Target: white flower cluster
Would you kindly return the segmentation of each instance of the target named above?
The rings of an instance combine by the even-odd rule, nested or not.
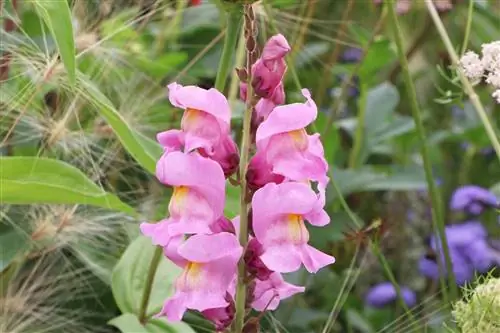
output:
[[[484,77],[486,82],[496,89],[491,96],[496,99],[497,103],[500,103],[500,41],[495,41],[495,42],[484,44],[482,46],[482,58],[473,51],[469,51],[464,54],[460,60],[461,69],[465,76],[466,76],[475,84],[479,83]]]
[[[488,277],[485,281],[474,289],[470,290],[465,290],[465,297],[454,304],[452,314],[457,324],[461,328],[461,332],[474,333],[496,333],[500,332],[500,318],[498,314],[500,313],[500,279]]]

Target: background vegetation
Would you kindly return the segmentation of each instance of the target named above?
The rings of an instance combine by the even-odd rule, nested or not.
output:
[[[211,325],[193,312],[180,325],[152,319],[145,328],[136,320],[154,248],[139,234],[138,222],[158,220],[165,214],[170,192],[151,175],[161,150],[154,140],[157,132],[177,127],[182,113],[167,102],[165,85],[171,82],[213,87],[225,32],[225,15],[218,2],[177,0],[16,0],[0,0],[0,142],[0,332],[32,333],[47,332],[211,332]],[[324,230],[310,230],[313,245],[337,257],[337,263],[313,276],[300,271],[287,277],[290,282],[307,285],[307,292],[284,302],[278,310],[261,318],[264,332],[444,332],[457,330],[450,312],[452,301],[460,297],[452,283],[443,286],[420,275],[418,260],[429,251],[428,240],[433,231],[420,142],[411,109],[412,104],[398,55],[390,16],[373,0],[265,0],[255,3],[260,44],[277,31],[285,35],[293,49],[288,60],[287,102],[300,100],[300,87],[309,87],[321,111],[314,127],[320,132],[332,173],[332,186],[328,190],[327,209],[333,222]],[[398,18],[423,123],[432,171],[437,184],[445,223],[460,222],[463,218],[448,209],[449,198],[458,186],[476,184],[500,194],[498,161],[482,122],[465,93],[423,0],[413,0],[411,10]],[[480,51],[482,45],[500,37],[499,1],[453,1],[453,8],[440,14],[449,36],[459,55],[466,49]],[[416,292],[418,301],[410,313],[397,301],[377,309],[365,304],[364,297],[371,286],[390,279]],[[170,291],[179,268],[161,258],[147,314],[155,314]],[[239,81],[233,72],[225,92],[231,102],[233,130],[239,139],[244,104],[239,99]],[[494,103],[489,86],[481,85],[474,87],[488,115],[487,123],[496,131],[500,106]],[[491,246],[499,256],[497,212],[489,211],[479,217],[489,231]],[[229,185],[226,212],[230,218],[238,214],[238,189]],[[243,64],[244,46],[241,42],[235,51],[234,64]],[[378,218],[383,225],[372,224]]]

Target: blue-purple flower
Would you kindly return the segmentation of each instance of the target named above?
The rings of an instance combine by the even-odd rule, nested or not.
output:
[[[488,242],[488,238],[487,231],[481,223],[476,221],[471,221],[463,223],[447,226],[445,230],[452,267],[457,285],[462,285],[472,279],[475,272],[483,273],[488,271],[495,263],[495,259],[493,251]],[[439,279],[439,269],[438,262],[443,262],[443,272],[447,272],[444,266],[444,256],[439,238],[434,234],[430,240],[430,245],[432,249],[436,254],[436,258],[431,259],[425,256],[420,259],[419,264],[419,269],[422,275],[435,280]]]
[[[396,300],[398,296],[396,290],[394,286],[391,282],[384,282],[376,285],[371,288],[365,296],[365,303],[373,307],[380,308],[392,303]],[[413,307],[416,303],[416,294],[410,289],[408,287],[400,286],[401,296],[408,307]]]
[[[457,189],[453,194],[450,202],[450,206],[451,210],[458,211],[464,211],[471,215],[478,215],[483,212],[484,208],[491,207],[499,207],[499,202],[495,194],[486,189],[478,186],[472,185],[467,185]]]

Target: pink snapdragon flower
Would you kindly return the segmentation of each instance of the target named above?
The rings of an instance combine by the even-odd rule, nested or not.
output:
[[[257,96],[264,98],[269,98],[274,94],[276,89],[281,83],[287,68],[286,63],[284,58],[291,49],[285,37],[281,34],[277,34],[269,39],[265,45],[261,56],[252,67],[252,85]]]
[[[305,128],[317,118],[317,108],[308,90],[303,89],[302,93],[307,99],[306,103],[297,103],[275,107],[266,120],[258,127],[256,135],[257,152],[250,162],[247,178],[252,187],[258,188],[271,181],[279,182],[285,179],[300,181],[306,180],[317,181],[321,187],[325,187],[328,180],[326,174],[328,170],[328,165],[324,157],[324,150],[318,134],[308,135]]]
[[[196,150],[202,155],[214,160],[220,164],[227,176],[235,172],[239,162],[239,158],[238,149],[230,134],[230,110],[228,102],[224,95],[215,89],[206,90],[195,86],[182,86],[176,83],[173,83],[168,86],[169,92],[169,99],[172,105],[181,108],[185,110],[181,121],[181,130],[170,130],[158,134],[157,139],[167,152],[182,150],[189,152]]]
[[[165,246],[169,243],[170,237],[186,234],[203,233],[212,234],[211,225],[223,216],[223,212],[225,201],[225,178],[222,170],[216,162],[201,156],[196,153],[187,154],[180,152],[165,153],[157,163],[156,176],[165,185],[173,186],[173,193],[168,208],[171,217],[155,224],[141,223],[141,229],[144,235],[152,237],[154,244]]]
[[[275,272],[270,275],[268,279],[263,281],[257,279],[253,294],[254,298],[251,306],[257,311],[274,310],[278,307],[280,300],[282,300],[304,291],[304,287],[294,285],[286,282],[280,274]]]
[[[176,260],[184,270],[175,282],[175,294],[166,301],[159,315],[164,315],[171,321],[180,321],[188,308],[202,312],[211,309],[223,309],[230,305],[227,294],[236,273],[237,263],[243,251],[235,235],[224,232],[212,235],[194,235],[181,244],[173,255],[183,257],[183,261]],[[208,315],[216,316],[209,311]]]
[[[308,244],[309,234],[305,226],[304,220],[315,226],[323,226],[329,223],[329,217],[318,203],[320,199],[316,193],[306,184],[294,182],[286,182],[279,184],[270,183],[255,192],[252,201],[252,227],[256,238],[263,248],[263,252],[260,258],[268,269],[278,272],[291,272],[296,270],[303,264],[308,271],[314,273],[321,268],[334,262],[334,258],[317,250]]]

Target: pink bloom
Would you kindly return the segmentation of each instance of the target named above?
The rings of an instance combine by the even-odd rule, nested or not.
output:
[[[204,156],[212,159],[219,163],[227,176],[234,173],[239,162],[239,156],[237,147],[230,135],[230,108],[225,96],[215,89],[206,90],[195,86],[188,86],[184,87],[176,83],[168,85],[170,102],[175,106],[185,109],[181,124],[181,130],[171,130],[157,134],[157,138],[160,144],[162,144],[166,152],[182,150],[187,153],[197,149]]]
[[[316,181],[325,187],[328,180],[326,174],[328,170],[328,165],[324,157],[324,151],[318,134],[307,135],[305,128],[317,118],[317,108],[308,91],[305,88],[302,92],[307,99],[307,103],[297,103],[276,107],[259,127],[256,134],[257,153],[252,159],[249,167],[250,173],[248,177],[249,183],[256,187],[277,178],[275,175],[280,175],[288,179],[298,181],[309,180]]]
[[[229,303],[229,305],[223,308],[213,308],[202,311],[202,315],[213,323],[217,332],[221,332],[231,325],[235,314],[235,308],[234,297],[227,293],[226,294],[226,299]]]
[[[196,153],[186,154],[179,152],[171,152],[163,155],[157,163],[156,176],[162,183],[173,187],[173,193],[169,205],[170,217],[155,225],[156,239],[157,244],[164,245],[168,243],[168,237],[181,234],[206,233],[212,233],[210,225],[222,216],[225,202],[225,178],[220,166],[214,161],[202,157]],[[143,224],[141,230],[152,229]],[[160,242],[158,238],[164,239]]]
[[[257,117],[260,121],[259,123],[265,120],[274,108],[279,105],[284,104],[285,100],[285,94],[283,85],[281,81],[270,98],[262,98],[256,103],[255,110]]]
[[[270,275],[268,279],[264,281],[256,280],[254,292],[254,298],[251,306],[257,311],[274,310],[278,307],[280,301],[293,295],[304,291],[305,287],[298,286],[285,282],[280,274],[275,272]]]
[[[184,270],[175,282],[175,294],[166,301],[159,315],[164,315],[171,321],[180,321],[188,308],[202,312],[209,309],[224,308],[231,304],[227,297],[227,292],[236,273],[237,263],[242,253],[242,249],[234,234],[227,233],[221,233],[212,235],[195,235],[191,237],[178,247],[177,254],[184,259]]]
[[[253,216],[252,225],[256,238],[263,247],[263,253],[260,258],[267,268],[277,272],[291,272],[297,270],[302,263],[308,271],[314,273],[321,268],[334,262],[334,258],[319,251],[307,244],[310,237],[304,223],[304,219],[314,226],[323,226],[329,223],[330,219],[326,213],[318,204],[318,195],[306,184],[294,182],[286,182],[279,184],[270,183],[255,192],[252,201]]]
[[[284,58],[291,49],[287,41],[283,35],[279,34],[270,38],[264,47],[261,58],[256,61],[252,68],[252,85],[257,96],[265,98],[270,98],[273,94],[283,78],[287,68]]]
[[[260,257],[264,252],[263,246],[255,238],[251,238],[249,242],[244,255],[244,259],[247,267],[248,272],[251,276],[255,276],[258,280],[267,280],[273,272],[266,267],[262,261]]]

